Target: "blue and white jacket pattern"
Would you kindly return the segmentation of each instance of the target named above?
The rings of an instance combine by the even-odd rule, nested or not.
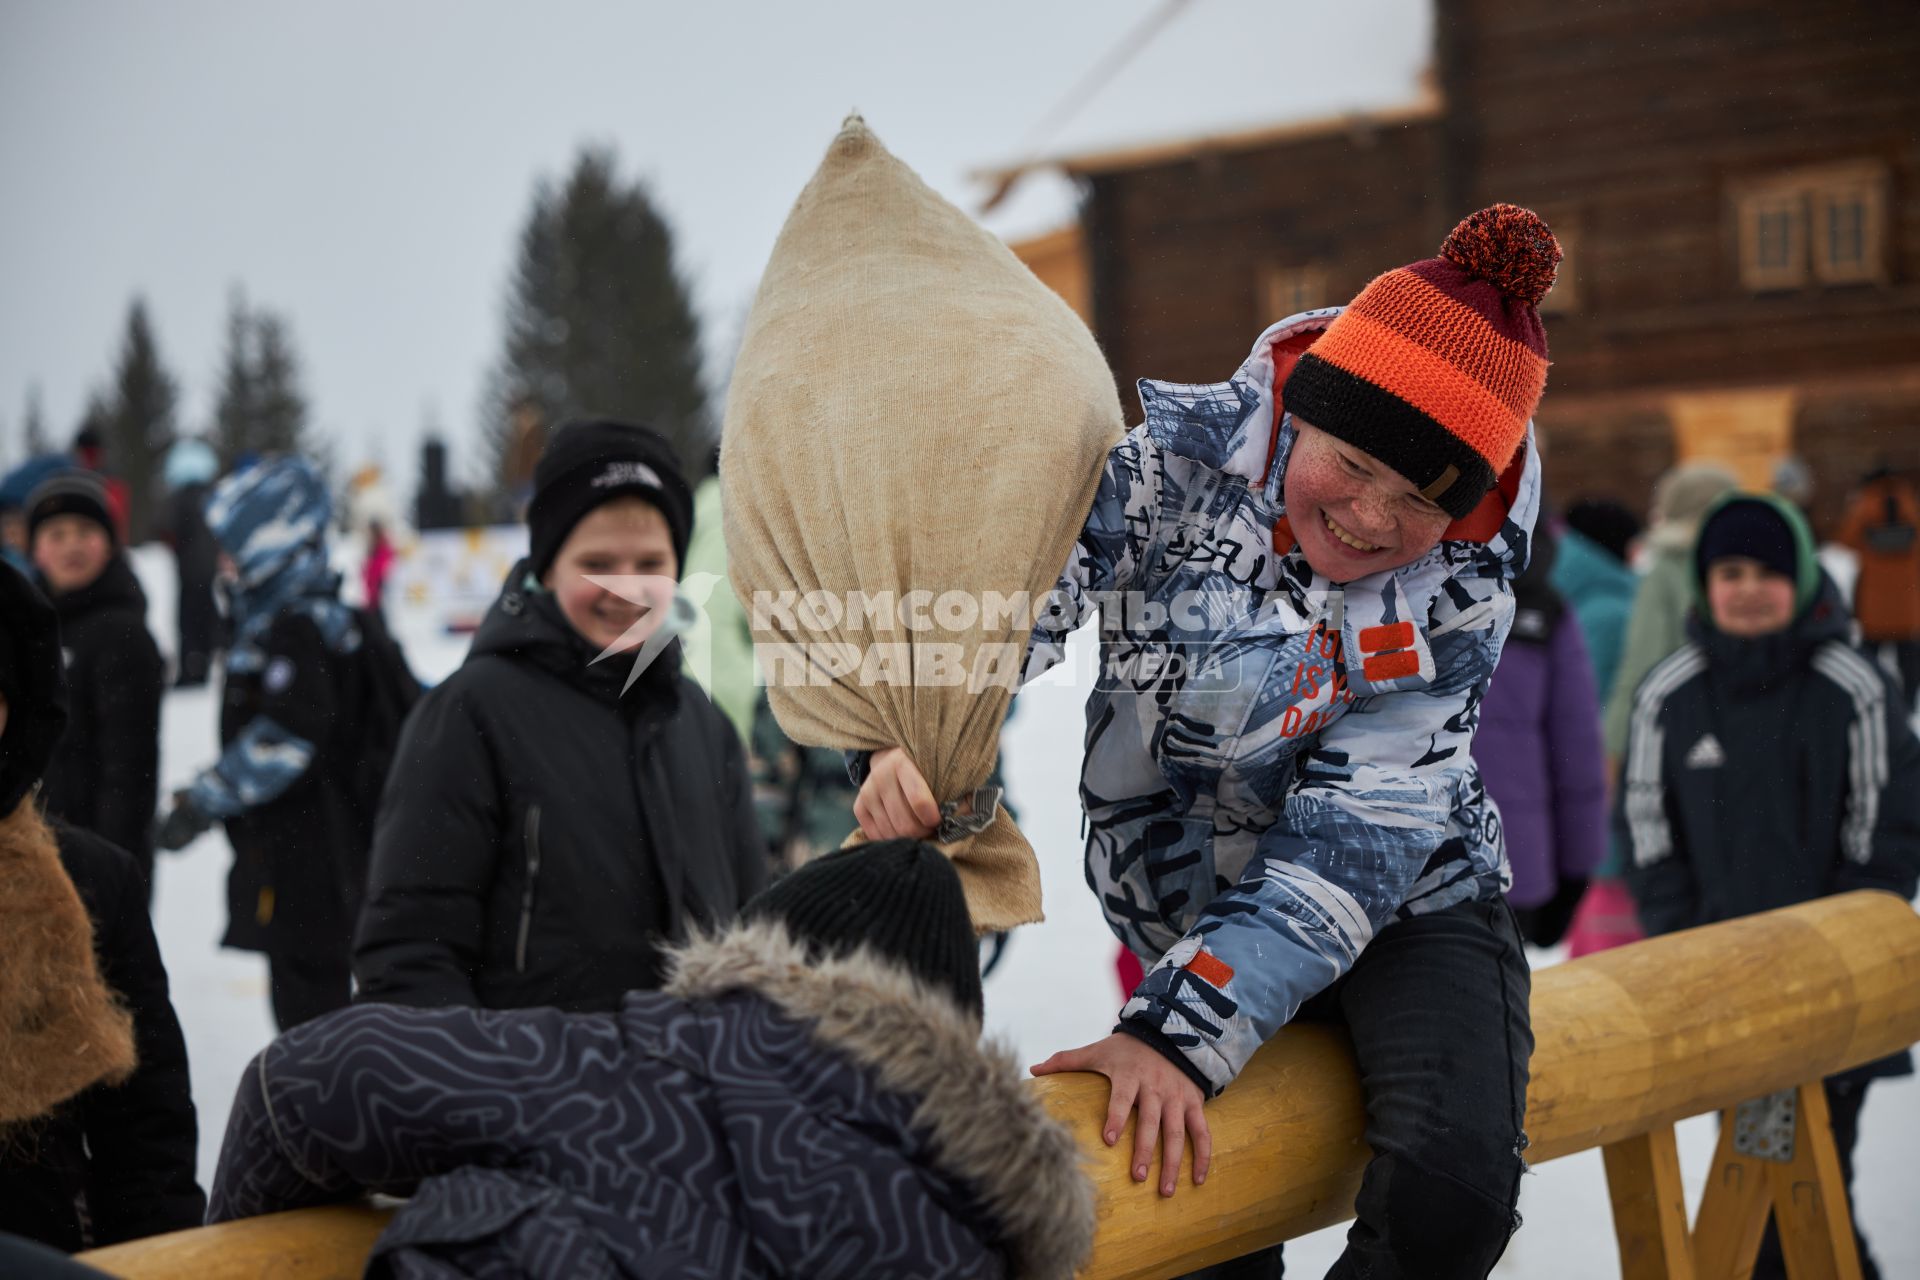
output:
[[[1220,384],[1139,383],[1146,420],[1111,451],[1090,515],[1055,593],[1061,616],[1035,629],[1026,679],[1061,660],[1066,629],[1101,613],[1101,677],[1088,701],[1081,794],[1087,818],[1086,873],[1114,931],[1150,968],[1121,1014],[1124,1023],[1175,1049],[1216,1093],[1305,1001],[1343,975],[1373,936],[1395,918],[1496,896],[1508,879],[1499,819],[1469,754],[1480,703],[1513,619],[1510,580],[1524,567],[1538,503],[1539,471],[1531,435],[1496,493],[1507,509],[1481,525],[1481,539],[1452,536],[1409,565],[1341,585],[1316,574],[1296,547],[1276,554],[1274,528],[1285,514],[1282,481],[1295,434],[1289,417],[1275,430],[1275,344],[1325,330],[1337,308],[1300,314],[1265,331],[1235,376]]]

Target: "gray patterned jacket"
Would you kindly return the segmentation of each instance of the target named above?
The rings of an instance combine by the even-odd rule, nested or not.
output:
[[[1315,574],[1297,548],[1276,554],[1275,524],[1285,516],[1282,482],[1295,433],[1275,404],[1275,386],[1338,309],[1298,315],[1265,331],[1236,375],[1220,384],[1139,383],[1146,421],[1112,450],[1091,511],[1054,597],[1065,606],[1034,631],[1027,679],[1062,658],[1064,630],[1101,613],[1099,681],[1088,700],[1082,794],[1088,825],[1086,872],[1114,931],[1150,968],[1121,1015],[1128,1027],[1181,1056],[1216,1093],[1303,1003],[1343,974],[1377,931],[1394,918],[1499,894],[1508,875],[1497,815],[1468,753],[1482,697],[1512,622],[1511,580],[1524,566],[1538,503],[1538,462],[1530,438],[1487,503],[1416,562],[1340,586]]]
[[[980,1047],[976,1027],[952,1005],[868,953],[818,963],[778,925],[763,920],[681,948],[664,991],[631,993],[617,1015],[358,1006],[307,1023],[278,1039],[252,1061],[239,1087],[210,1201],[210,1222],[353,1198],[366,1189],[411,1196],[377,1243],[368,1274],[408,1277],[934,1277],[1070,1277],[1091,1249],[1095,1204],[1073,1140],[1025,1087],[1008,1052]]]

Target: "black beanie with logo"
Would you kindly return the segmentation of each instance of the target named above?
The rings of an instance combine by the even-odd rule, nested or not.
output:
[[[670,442],[653,428],[612,421],[598,420],[565,423],[548,441],[534,470],[534,492],[528,508],[531,570],[543,577],[576,524],[597,506],[620,496],[637,496],[659,510],[667,523],[678,566],[683,569],[693,521],[693,497]]]

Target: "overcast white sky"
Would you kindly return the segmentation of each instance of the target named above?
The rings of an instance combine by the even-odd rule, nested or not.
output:
[[[857,106],[888,145],[941,191],[973,208],[969,170],[1024,157],[1039,126],[1083,76],[1164,0],[1043,0],[600,3],[317,0],[309,3],[103,0],[0,0],[0,461],[17,462],[27,388],[37,384],[53,439],[65,442],[91,388],[105,381],[131,295],[147,298],[165,359],[182,384],[182,427],[197,430],[209,419],[229,288],[290,318],[317,424],[335,438],[341,464],[375,460],[410,494],[422,420],[437,415],[464,476],[472,466],[483,374],[498,352],[502,303],[517,234],[537,178],[563,174],[582,143],[612,144],[625,175],[643,177],[674,229],[712,349],[730,346],[785,213],[848,109]],[[1340,6],[1286,0],[1190,0],[1135,61],[1039,146],[1053,154],[1399,103],[1412,97],[1431,46],[1429,0],[1352,0]]]

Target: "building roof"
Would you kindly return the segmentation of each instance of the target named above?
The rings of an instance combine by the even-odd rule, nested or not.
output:
[[[1089,176],[1154,166],[1210,153],[1245,151],[1290,142],[1440,119],[1445,109],[1444,96],[1436,89],[1428,86],[1414,99],[1398,105],[1281,122],[1266,125],[1145,142],[1136,145],[1043,157],[1011,166],[985,168],[973,171],[974,180],[997,187],[1039,170],[1056,169],[1073,176]]]

